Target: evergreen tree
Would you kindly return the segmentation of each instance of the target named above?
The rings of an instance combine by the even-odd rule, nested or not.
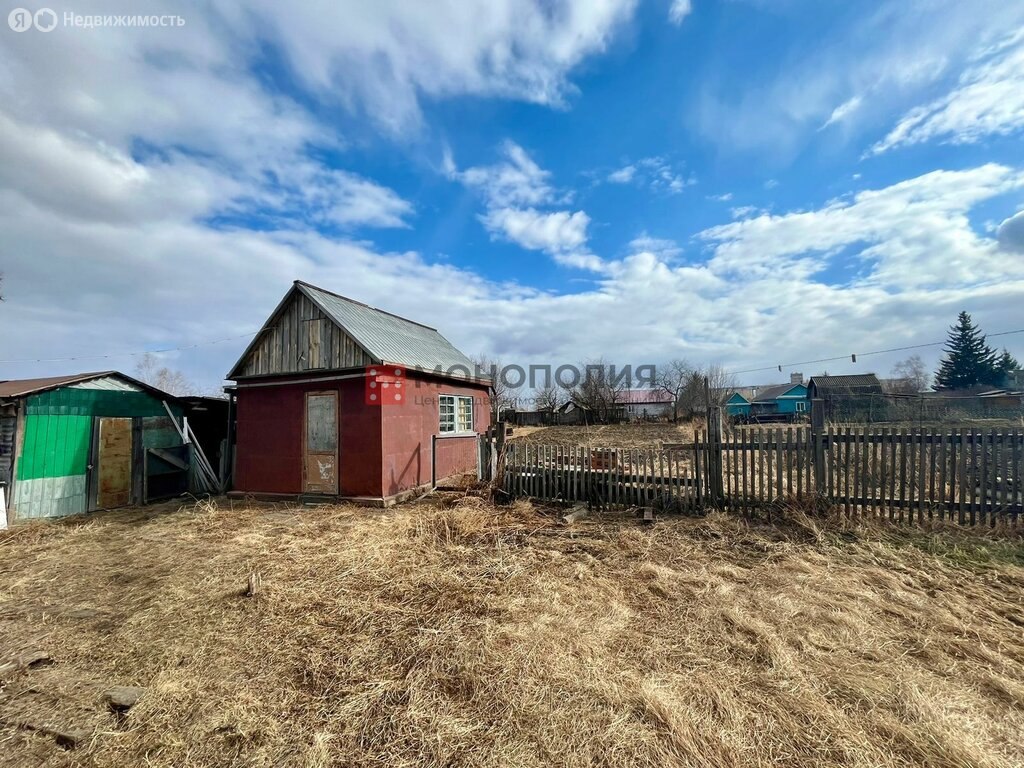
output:
[[[963,311],[959,313],[956,325],[952,326],[945,346],[945,355],[941,361],[934,386],[935,390],[950,389],[966,389],[982,385],[991,385],[1003,377],[997,370],[996,355],[986,342],[985,337],[973,323],[969,314]]]
[[[1004,377],[1014,371],[1021,369],[1021,365],[1011,354],[1005,347],[996,359],[995,366],[996,370],[1000,377]]]

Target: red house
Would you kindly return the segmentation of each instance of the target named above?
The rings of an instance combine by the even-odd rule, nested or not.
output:
[[[478,469],[478,434],[487,429],[490,411],[490,381],[475,375],[475,364],[434,329],[297,280],[227,377],[237,383],[229,389],[235,408],[233,489],[235,493],[290,496],[311,495],[353,498],[388,503],[409,491],[430,487],[433,481]]]

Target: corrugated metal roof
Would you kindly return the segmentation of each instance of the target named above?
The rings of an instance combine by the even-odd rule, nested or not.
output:
[[[116,374],[110,370],[102,372],[82,373],[69,375],[29,379],[0,381],[0,397],[19,397],[71,384]]]
[[[148,391],[161,398],[170,401],[175,401],[175,397],[146,383],[116,371],[101,371],[42,378],[0,381],[0,398],[12,398],[21,397],[61,387],[111,378],[115,378],[141,390]],[[97,388],[113,388],[109,382],[105,382]]]
[[[862,374],[814,376],[810,379],[819,391],[841,392],[858,390],[862,391],[881,392],[882,388],[879,380],[874,373]]]
[[[805,385],[795,383],[787,383],[789,384],[771,385],[759,390],[756,396],[749,402],[771,402],[784,395],[791,390]]]
[[[487,375],[475,376],[475,363],[456,348],[435,329],[353,300],[297,280],[297,287],[375,359],[384,363],[393,363],[416,369],[431,371],[439,368],[448,375],[464,378],[490,379]]]

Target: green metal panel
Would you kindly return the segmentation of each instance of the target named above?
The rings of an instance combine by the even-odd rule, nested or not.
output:
[[[117,417],[165,416],[166,412],[161,400],[146,392],[133,392],[66,387],[29,396],[26,411],[26,415],[79,415]],[[171,405],[172,410],[179,419],[182,411],[178,405]]]
[[[26,417],[23,448],[18,463],[17,480],[25,480],[52,477],[62,477],[86,473],[92,428],[92,416],[33,415]]]
[[[147,392],[119,391],[65,387],[29,396],[26,404],[25,435],[17,467],[17,480],[25,480],[80,475],[86,473],[91,438],[93,417],[145,417],[158,428],[150,435],[144,434],[145,447],[163,447],[181,443],[168,419],[162,401]],[[182,410],[178,405],[171,405],[171,409],[180,420]]]

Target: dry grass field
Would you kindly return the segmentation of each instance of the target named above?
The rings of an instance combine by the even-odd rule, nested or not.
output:
[[[386,512],[346,506],[310,508],[231,503],[153,507],[0,533],[0,664],[26,649],[44,649],[52,662],[6,671],[0,686],[0,752],[4,766],[691,766],[988,766],[1024,765],[1024,550],[1020,541],[959,533],[853,529],[804,519],[772,528],[716,514],[704,519],[671,519],[645,528],[629,517],[588,519],[568,528],[524,502],[498,510],[475,498],[427,499]],[[127,713],[115,714],[101,700],[109,685],[143,686],[143,696]],[[53,732],[75,729],[82,735],[76,749],[58,747]],[[247,578],[258,570],[264,586],[247,597]]]
[[[585,426],[562,425],[547,427],[515,427],[511,440],[541,445],[592,447],[612,447],[623,449],[659,448],[667,443],[684,443],[693,441],[695,428],[704,428],[703,423],[642,423],[635,423]]]

